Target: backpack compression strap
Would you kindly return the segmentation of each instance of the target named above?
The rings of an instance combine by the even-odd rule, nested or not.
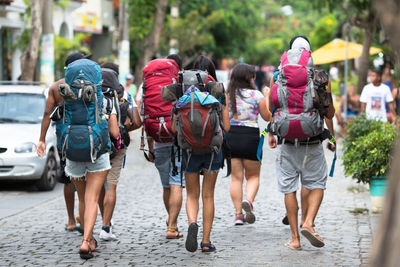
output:
[[[257,153],[257,158],[261,163],[261,157],[264,141],[264,139],[269,132],[267,128],[265,128],[263,132],[261,134],[258,146]]]
[[[333,159],[330,172],[329,176],[332,177],[333,177],[334,172],[335,168],[335,165],[337,157],[336,150],[337,152],[336,142],[335,137],[331,135],[329,137],[329,142],[333,143],[335,146],[334,158]]]

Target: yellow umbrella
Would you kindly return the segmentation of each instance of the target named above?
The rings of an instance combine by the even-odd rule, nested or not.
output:
[[[325,64],[338,61],[344,61],[346,52],[345,53],[346,45],[345,40],[339,39],[335,39],[313,52],[312,53],[312,57],[315,65]],[[348,59],[351,59],[360,57],[362,53],[363,46],[359,44],[352,42],[348,42]],[[382,49],[374,47],[370,47],[370,55],[378,53],[382,51]]]

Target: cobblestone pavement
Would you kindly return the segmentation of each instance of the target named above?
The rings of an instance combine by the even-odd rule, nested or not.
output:
[[[182,266],[358,266],[366,264],[373,228],[377,215],[354,215],[348,211],[358,208],[370,208],[368,192],[354,193],[349,191],[350,186],[362,192],[366,188],[357,184],[350,179],[344,177],[340,158],[338,162],[334,178],[329,178],[324,200],[316,221],[316,230],[325,240],[326,246],[320,249],[312,247],[303,237],[301,251],[292,251],[283,245],[290,237],[290,228],[281,223],[284,212],[283,195],[277,191],[274,163],[274,152],[265,145],[260,189],[255,202],[255,209],[257,220],[254,225],[233,226],[234,211],[229,192],[230,179],[223,177],[226,170],[221,171],[216,187],[215,201],[216,205],[215,217],[211,239],[217,248],[217,252],[208,255],[200,252],[190,253],[184,249],[184,239],[176,240],[166,240],[166,214],[162,202],[162,190],[156,168],[146,161],[138,148],[139,144],[136,140],[130,148],[119,186],[117,204],[113,220],[115,233],[118,237],[118,241],[110,242],[99,241],[99,247],[92,260],[82,261],[77,253],[82,237],[77,233],[67,233],[64,229],[66,222],[66,212],[62,195],[55,199],[13,216],[0,220],[0,266]],[[179,219],[179,226],[186,237],[187,223],[185,211],[183,207]],[[99,235],[101,224],[99,216],[95,228],[95,238]],[[332,157],[332,152],[326,152],[329,167]],[[135,133],[135,138],[139,141],[139,133]]]

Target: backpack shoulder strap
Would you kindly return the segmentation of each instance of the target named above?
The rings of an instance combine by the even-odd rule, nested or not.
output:
[[[311,56],[311,52],[307,50],[304,49],[302,52],[302,53],[298,62],[298,64],[303,66],[306,67],[308,63],[309,59]]]
[[[287,56],[287,52],[285,51],[281,57],[281,65],[282,67],[288,64],[289,64],[289,62]]]

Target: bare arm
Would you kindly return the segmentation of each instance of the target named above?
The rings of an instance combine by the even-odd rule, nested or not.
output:
[[[108,122],[109,124],[109,130],[110,134],[113,138],[117,138],[119,134],[119,129],[117,115],[115,114],[111,114]]]
[[[361,114],[365,113],[366,107],[366,103],[362,102],[361,103]]]
[[[389,108],[390,114],[390,118],[389,118],[392,123],[392,124],[396,124],[396,115],[393,102],[389,102],[387,103]]]
[[[332,119],[334,117],[335,113],[335,109],[333,105],[333,100],[331,95],[331,103],[328,108],[328,111],[325,117],[329,119]],[[327,87],[327,92],[330,93],[331,93],[331,85],[330,80]]]
[[[227,132],[230,130],[230,126],[229,109],[229,98],[227,94],[226,93],[225,99],[226,97],[226,103],[224,107],[223,106],[222,115],[222,122],[224,130]]]
[[[268,87],[263,88],[265,89],[264,98],[260,101],[258,105],[261,117],[266,121],[270,121],[272,116],[271,112],[269,109],[269,101],[270,91]]]
[[[41,129],[39,141],[38,143],[36,153],[37,151],[38,156],[42,157],[45,155],[46,149],[45,140],[48,128],[49,128],[50,122],[50,115],[56,104],[54,93],[55,87],[51,86],[49,90],[49,94],[47,99],[46,101],[46,105],[41,124]]]

